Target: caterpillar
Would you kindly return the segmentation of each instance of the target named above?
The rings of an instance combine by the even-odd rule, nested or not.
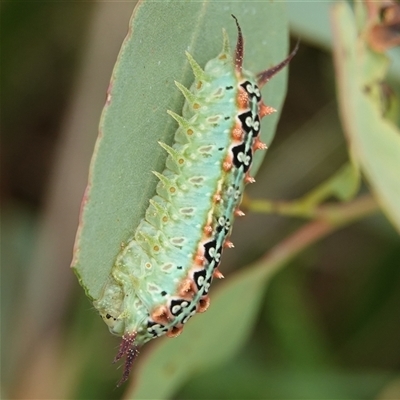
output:
[[[174,337],[180,334],[185,323],[197,312],[206,312],[210,302],[208,294],[213,278],[223,278],[218,268],[223,249],[234,246],[229,240],[234,217],[245,215],[239,208],[245,184],[255,182],[250,173],[254,151],[268,148],[259,138],[261,118],[276,111],[262,102],[260,90],[273,76],[288,64],[297,51],[297,46],[285,60],[270,69],[254,74],[243,69],[244,43],[241,28],[236,17],[232,15],[236,23],[238,35],[234,58],[230,54],[230,48],[227,32],[223,30],[223,51],[202,69],[190,54],[185,53],[195,78],[190,90],[179,83],[174,82],[185,98],[182,116],[170,111],[166,111],[179,124],[172,147],[159,141],[160,146],[168,153],[163,173],[153,172],[159,180],[154,197],[149,200],[149,205],[131,240],[124,245],[117,257],[101,296],[94,304],[112,333],[123,338],[115,362],[125,357],[125,366],[120,384],[127,380],[134,360],[143,344],[162,335]]]

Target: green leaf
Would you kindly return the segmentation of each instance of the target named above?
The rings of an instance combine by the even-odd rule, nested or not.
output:
[[[291,32],[300,36],[302,40],[313,43],[326,49],[331,49],[332,35],[329,24],[329,11],[332,5],[330,1],[314,1],[310,2],[302,1],[289,1],[287,4],[288,17],[289,19]]]
[[[245,68],[254,71],[260,71],[281,61],[287,54],[287,25],[283,5],[278,2],[236,2],[208,1],[188,3],[177,1],[161,2],[145,1],[138,4],[133,14],[128,35],[122,46],[111,80],[107,102],[102,115],[99,134],[91,164],[88,185],[83,202],[72,265],[88,296],[93,299],[97,299],[122,244],[131,238],[148,205],[148,201],[155,193],[157,181],[151,170],[162,171],[167,153],[158,145],[158,141],[172,144],[176,124],[167,113],[168,108],[180,114],[184,99],[174,85],[174,79],[188,87],[193,79],[185,54],[187,49],[201,66],[220,52],[222,45],[222,28],[227,29],[232,49],[237,37],[236,26],[230,14],[235,14],[241,24],[245,40]],[[279,110],[284,96],[286,72],[282,72],[267,85],[264,92],[265,102]],[[270,144],[278,117],[277,113],[263,120],[262,131],[263,140]],[[260,165],[262,155],[257,154],[253,171]]]
[[[335,5],[333,15],[333,23],[335,43],[334,51],[336,68],[338,77],[338,95],[342,121],[344,125],[353,158],[358,162],[383,210],[391,222],[400,232],[400,130],[391,122],[384,118],[380,98],[377,94],[380,90],[380,83],[384,78],[388,64],[388,60],[384,55],[376,53],[369,49],[362,34],[356,31],[356,24],[355,17],[349,5],[343,2]],[[357,7],[362,7],[358,2]]]

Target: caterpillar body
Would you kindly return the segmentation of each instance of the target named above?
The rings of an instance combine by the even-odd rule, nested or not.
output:
[[[276,111],[262,102],[260,89],[274,75],[288,64],[297,51],[297,47],[284,61],[256,75],[242,69],[244,44],[241,29],[235,16],[238,36],[234,58],[230,55],[229,41],[225,30],[222,52],[206,64],[203,70],[188,52],[186,54],[195,78],[190,90],[175,82],[186,99],[181,116],[167,111],[179,123],[173,146],[159,143],[168,153],[165,168],[162,174],[153,172],[159,179],[155,196],[151,199],[144,218],[139,224],[132,239],[120,251],[101,297],[93,303],[112,333],[123,337],[115,362],[126,356],[124,373],[120,383],[127,380],[134,360],[142,344],[165,334],[173,338],[180,334],[185,323],[197,312],[205,312],[209,305],[208,292],[213,279],[223,277],[218,268],[223,248],[233,246],[229,239],[234,217],[243,215],[239,208],[245,184],[255,182],[249,173],[254,151],[267,148],[259,139],[261,118]]]

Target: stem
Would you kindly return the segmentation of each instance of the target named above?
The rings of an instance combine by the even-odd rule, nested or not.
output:
[[[379,210],[378,206],[374,199],[369,195],[364,195],[349,203],[344,203],[336,205],[328,205],[317,207],[317,219],[306,224],[273,248],[258,261],[257,264],[261,263],[268,266],[269,271],[276,271],[308,246],[325,237],[332,233],[339,228],[349,224],[374,213]]]
[[[354,218],[358,219],[378,211],[378,205],[371,195],[364,195],[359,197],[351,202],[335,204],[327,204],[313,207],[309,207],[298,201],[291,202],[283,201],[252,200],[247,197],[244,200],[243,205],[248,209],[255,212],[264,213],[274,213],[286,216],[294,216],[306,218],[320,219],[328,222],[333,225],[339,225],[346,224],[349,218],[351,222]]]

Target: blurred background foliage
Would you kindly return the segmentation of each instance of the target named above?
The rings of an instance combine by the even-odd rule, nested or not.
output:
[[[120,398],[125,388],[114,389],[120,373],[111,363],[119,340],[112,337],[85,296],[69,267],[81,200],[86,183],[89,163],[97,133],[97,126],[112,70],[135,3],[42,2],[36,3],[5,2],[1,9],[1,112],[2,134],[1,163],[1,242],[2,284],[1,288],[2,398]],[[224,364],[199,373],[183,383],[175,398],[235,398],[400,399],[400,243],[398,234],[382,213],[378,213],[334,233],[303,252],[275,276],[267,290],[252,337],[235,358]],[[257,176],[257,184],[248,189],[250,198],[291,200],[301,196],[331,176],[348,158],[347,147],[338,116],[329,19],[329,3],[288,2],[287,7],[294,40],[302,38],[300,49],[290,67],[288,93],[275,139]],[[304,223],[302,219],[277,216],[262,216],[248,212],[246,218],[237,222],[232,238],[237,248],[224,256],[222,269],[228,278],[232,271],[253,262]],[[399,93],[399,73],[391,74],[390,85]],[[255,225],[259,239],[255,240]]]

